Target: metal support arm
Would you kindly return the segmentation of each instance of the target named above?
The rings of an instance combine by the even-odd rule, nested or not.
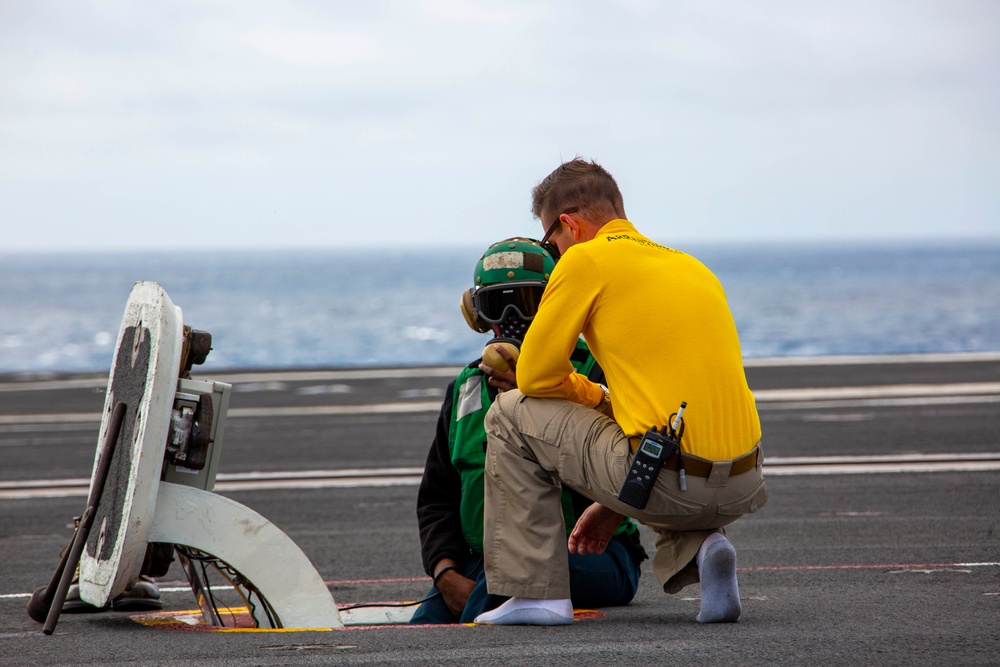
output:
[[[210,554],[227,563],[252,582],[269,603],[284,628],[342,628],[343,623],[332,595],[309,559],[287,535],[264,517],[243,505],[208,491],[161,481],[148,541],[184,545]]]

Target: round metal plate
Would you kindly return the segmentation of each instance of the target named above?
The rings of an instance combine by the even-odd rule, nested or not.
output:
[[[145,554],[151,516],[155,503],[178,378],[183,335],[182,314],[158,283],[139,282],[134,285],[126,305],[111,370],[98,443],[102,441],[115,403],[124,402],[127,407],[117,447],[113,456],[106,485],[80,564],[80,593],[83,600],[100,607],[123,591],[140,573]]]

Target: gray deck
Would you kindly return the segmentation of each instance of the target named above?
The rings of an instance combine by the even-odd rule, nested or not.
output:
[[[61,617],[55,636],[46,637],[24,611],[28,593],[48,580],[70,535],[70,518],[82,512],[95,448],[105,377],[0,378],[0,665],[52,665],[505,664],[513,665],[670,664],[997,664],[1000,642],[1000,354],[899,359],[748,360],[747,374],[760,402],[771,501],[762,512],[739,521],[728,531],[738,550],[744,614],[738,625],[703,626],[692,621],[699,605],[696,585],[673,597],[662,594],[651,574],[644,574],[634,603],[564,628],[446,626],[357,628],[331,632],[197,633],[145,627],[121,613]],[[415,516],[416,477],[429,445],[442,392],[455,369],[200,374],[235,383],[218,491],[272,519],[308,554],[340,604],[419,599],[430,585],[421,568]],[[195,606],[176,566],[161,583],[168,610]],[[342,470],[371,469],[372,484],[340,486]],[[325,470],[319,488],[301,488],[296,473]],[[53,497],[36,497],[26,482],[52,479]],[[275,473],[274,489],[246,482],[253,471]]]

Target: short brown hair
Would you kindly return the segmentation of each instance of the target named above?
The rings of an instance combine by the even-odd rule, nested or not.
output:
[[[615,180],[608,171],[595,162],[586,161],[578,157],[562,164],[535,186],[532,191],[532,214],[540,220],[543,209],[559,212],[571,207],[593,214],[612,215],[625,218],[622,196]]]

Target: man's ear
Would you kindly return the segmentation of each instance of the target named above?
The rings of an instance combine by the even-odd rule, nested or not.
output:
[[[584,232],[581,222],[575,217],[569,214],[564,214],[564,220],[570,228],[573,236],[574,240],[578,242],[584,240],[582,236]]]

